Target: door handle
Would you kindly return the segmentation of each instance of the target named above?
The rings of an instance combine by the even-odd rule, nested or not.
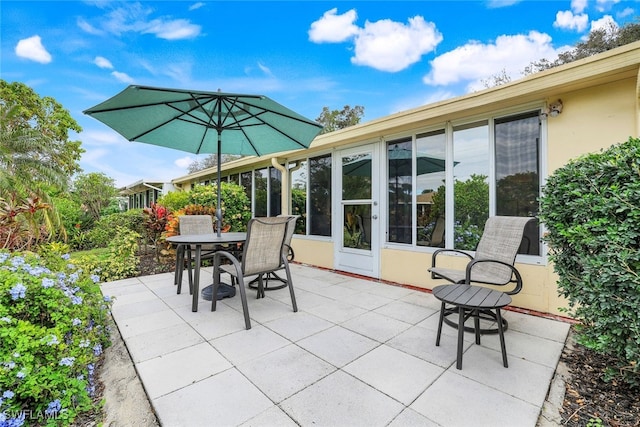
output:
[[[375,220],[379,217],[378,216],[374,214],[372,217],[373,220]]]

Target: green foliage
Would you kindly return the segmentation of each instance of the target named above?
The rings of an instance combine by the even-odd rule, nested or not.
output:
[[[161,249],[159,242],[170,218],[168,210],[159,204],[153,203],[150,208],[143,208],[145,234],[148,240],[154,246],[155,250],[156,260],[159,261]]]
[[[331,110],[327,107],[324,106],[320,116],[315,120],[324,127],[320,134],[327,133],[355,125],[359,123],[364,114],[364,106],[356,106],[353,108],[347,105],[341,110]]]
[[[86,270],[95,271],[102,281],[112,281],[136,276],[139,260],[138,255],[140,234],[125,227],[119,226],[115,226],[115,235],[108,245],[108,251],[104,254],[98,255],[90,254],[82,255],[77,258],[74,258],[74,262]]]
[[[292,188],[291,192],[292,202],[292,210],[291,214],[300,216],[297,221],[294,233],[297,234],[306,234],[306,220],[307,216],[306,211],[306,190],[299,188]]]
[[[592,350],[613,356],[620,361],[620,366],[611,367],[631,383],[640,386],[640,139],[630,138],[627,142],[615,145],[601,152],[589,154],[573,160],[550,176],[544,189],[544,195],[541,199],[540,219],[549,231],[545,238],[551,249],[550,258],[559,277],[558,286],[562,295],[569,300],[570,314],[581,322],[579,342]]]
[[[34,254],[0,252],[0,419],[5,421],[1,425],[18,425],[22,423],[52,426],[70,426],[79,415],[95,411],[94,403],[97,381],[94,370],[104,348],[110,344],[107,324],[110,298],[103,298],[97,282],[98,277],[69,263],[68,256],[54,253],[65,248],[50,246],[44,258]]]
[[[489,215],[489,188],[486,175],[474,175],[465,181],[456,180],[454,186],[455,229],[454,233],[455,247],[459,249],[474,250],[481,237],[484,225]],[[445,187],[443,184],[433,196],[433,205],[428,219],[428,223],[435,223],[438,218],[445,216]]]
[[[49,236],[46,229],[42,225],[42,212],[50,209],[49,205],[44,203],[36,196],[21,198],[14,194],[13,198],[6,200],[0,197],[0,249],[19,250],[30,249],[47,239]]]
[[[70,244],[76,249],[80,250],[104,247],[107,247],[116,235],[116,226],[120,226],[142,235],[145,231],[144,227],[142,209],[134,209],[116,213],[101,217],[99,220],[95,221],[90,229],[73,236],[70,240]]]
[[[72,195],[75,201],[83,206],[91,217],[97,220],[100,216],[102,210],[109,206],[111,199],[117,195],[114,180],[103,173],[94,173],[81,174],[74,179]]]
[[[179,210],[183,208],[189,204],[189,193],[182,191],[172,191],[168,193],[163,195],[158,199],[157,203],[167,208],[171,212]]]
[[[222,207],[223,227],[230,226],[230,231],[246,231],[246,225],[251,217],[250,202],[243,187],[236,183],[221,182],[221,197]],[[217,195],[216,184],[212,185],[199,185],[193,188],[189,193],[189,204],[216,207],[217,201]]]

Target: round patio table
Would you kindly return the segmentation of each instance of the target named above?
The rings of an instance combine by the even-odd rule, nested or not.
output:
[[[508,367],[507,357],[504,336],[502,317],[500,312],[501,308],[510,304],[512,300],[510,296],[503,292],[484,287],[465,284],[453,284],[451,285],[442,285],[434,287],[432,292],[435,298],[442,301],[436,341],[436,346],[439,346],[445,311],[445,304],[454,305],[458,310],[458,326],[457,358],[456,369],[462,369],[462,360],[463,338],[465,329],[464,324],[466,319],[472,316],[474,317],[474,325],[475,341],[479,346],[481,332],[479,322],[479,310],[495,310],[504,367]]]
[[[206,234],[182,235],[174,236],[167,238],[168,242],[177,246],[176,271],[182,273],[184,266],[184,252],[186,247],[195,247],[195,261],[192,295],[192,312],[197,312],[198,298],[199,290],[200,270],[202,247],[205,245],[213,245],[222,249],[223,245],[239,243],[244,243],[246,240],[247,232],[228,232],[223,233],[219,236],[215,233]],[[180,291],[181,273],[178,284],[178,294]],[[212,296],[212,290],[208,294]]]

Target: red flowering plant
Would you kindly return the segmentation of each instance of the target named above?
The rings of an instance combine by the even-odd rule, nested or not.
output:
[[[171,217],[171,216],[167,208],[156,203],[152,203],[150,207],[142,209],[145,217],[144,222],[146,236],[155,249],[156,259],[159,261],[161,249],[159,243],[162,238],[162,235]]]

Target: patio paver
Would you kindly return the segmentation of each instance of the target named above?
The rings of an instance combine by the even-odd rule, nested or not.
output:
[[[182,294],[177,296],[172,273],[104,283],[103,294],[115,297],[112,314],[131,355],[156,415],[163,426],[422,426],[535,426],[569,330],[570,324],[511,311],[503,312],[510,323],[505,335],[510,368],[502,367],[498,336],[484,335],[480,346],[474,344],[473,334],[465,334],[463,370],[456,370],[456,331],[444,324],[440,347],[435,346],[439,302],[429,293],[353,277],[294,263],[291,267],[300,312],[293,314],[288,289],[268,291],[265,299],[255,300],[255,289],[247,292],[252,329],[245,331],[239,295],[218,302],[217,312],[210,312],[211,302],[200,300],[198,312],[191,312],[191,298],[185,278]],[[203,285],[211,282],[211,268],[201,270]]]

